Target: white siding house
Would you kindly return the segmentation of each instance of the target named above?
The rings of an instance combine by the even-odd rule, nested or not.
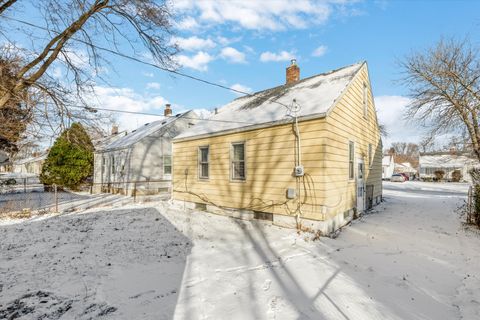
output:
[[[461,181],[466,181],[470,183],[471,179],[469,174],[469,170],[479,166],[479,161],[469,155],[443,154],[425,154],[420,156],[419,160],[420,170],[420,178],[423,180],[429,180],[435,178],[435,171],[441,170],[445,172],[444,179],[448,181],[452,181],[452,173],[455,171],[459,171],[462,177]]]
[[[393,175],[395,166],[394,159],[393,155],[386,155],[388,156],[384,156],[382,160],[382,180],[390,180],[392,175]]]
[[[45,153],[27,158],[14,161],[12,165],[12,169],[14,173],[40,175],[42,168],[44,162],[48,155],[45,151]]]
[[[96,148],[94,156],[94,191],[99,192],[119,192],[124,194],[131,195],[134,189],[141,192],[147,189],[153,193],[170,188],[171,183],[172,165],[172,144],[170,140],[197,122],[198,117],[192,110],[184,113],[146,124],[129,133],[118,134],[122,136],[106,143],[102,143]]]

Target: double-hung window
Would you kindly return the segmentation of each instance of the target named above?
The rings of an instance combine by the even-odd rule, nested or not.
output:
[[[198,158],[199,162],[199,166],[198,173],[200,179],[208,179],[209,177],[209,147],[207,146],[201,146],[203,147],[199,147]]]
[[[354,178],[354,142],[350,141],[349,142],[349,151],[348,149],[349,155],[349,180],[353,180]]]
[[[163,156],[163,167],[164,175],[171,175],[172,173],[172,158],[170,155],[167,155]]]
[[[231,168],[232,180],[246,180],[245,153],[245,142],[239,142],[237,143],[232,143],[231,160]]]

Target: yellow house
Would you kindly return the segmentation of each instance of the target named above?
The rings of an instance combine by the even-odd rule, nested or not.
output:
[[[382,194],[382,143],[369,78],[367,63],[363,62],[300,80],[300,69],[294,59],[286,71],[286,84],[237,99],[217,110],[211,118],[203,121],[173,139],[173,200],[185,206],[248,219],[252,218],[269,220],[277,225],[317,230],[325,234],[332,232],[348,222],[358,214],[380,202]]]

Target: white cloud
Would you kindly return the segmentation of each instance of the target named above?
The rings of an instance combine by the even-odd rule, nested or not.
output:
[[[252,93],[252,89],[246,86],[242,85],[238,83],[237,83],[233,85],[229,88],[236,90],[247,93]],[[238,92],[233,92],[238,95],[242,95],[242,94]]]
[[[226,47],[221,50],[220,56],[225,59],[233,63],[246,63],[245,56],[245,54],[232,47]]]
[[[57,67],[54,67],[51,74],[52,76],[53,77],[57,79],[61,79],[63,74],[62,69],[60,67],[56,66]]]
[[[176,44],[178,45],[180,49],[188,51],[194,51],[211,49],[215,47],[217,45],[210,39],[203,39],[196,36],[193,36],[188,38],[176,37],[172,38],[170,41],[171,44]]]
[[[350,8],[357,0],[326,0],[322,1],[312,0],[301,0],[295,1],[287,0],[265,1],[256,1],[234,0],[225,1],[211,0],[180,0],[173,3],[174,9],[177,13],[191,16],[185,23],[183,19],[179,24],[192,28],[191,26],[199,22],[213,26],[224,23],[230,23],[238,25],[243,28],[254,30],[282,30],[294,28],[300,29],[305,28],[311,25],[318,25],[323,24],[331,17],[334,12],[344,15],[349,15]]]
[[[187,17],[186,17],[177,23],[176,26],[178,29],[185,30],[194,30],[200,27],[196,20],[193,17],[189,16]]]
[[[388,148],[392,142],[397,142],[397,141],[418,143],[421,139],[425,132],[424,128],[421,127],[416,124],[406,120],[404,116],[407,107],[410,103],[411,100],[407,97],[401,96],[379,96],[375,98],[375,102],[379,123],[384,125],[386,128],[388,133],[388,137],[384,138],[383,144],[384,148]]]
[[[146,88],[149,89],[156,89],[154,90],[160,89],[161,86],[160,83],[156,82],[150,82],[146,84]]]
[[[154,77],[154,74],[151,72],[143,72],[142,75],[146,77],[150,77],[150,78]]]
[[[207,53],[202,51],[199,52],[193,56],[178,55],[175,60],[183,67],[194,69],[200,71],[206,71],[208,68],[208,63],[212,61],[213,57]]]
[[[116,88],[97,86],[95,89],[96,97],[90,100],[94,106],[96,105],[101,108],[135,112],[144,112],[162,115],[166,104],[168,100],[161,96],[156,95],[152,96],[148,94],[141,94],[130,88]],[[132,130],[145,123],[151,122],[162,118],[161,117],[155,116],[142,115],[122,113],[113,113],[118,123],[121,130]],[[174,105],[172,107],[175,113],[177,111],[178,107]]]
[[[274,53],[269,51],[266,52],[263,52],[260,56],[260,61],[264,62],[275,61],[275,62],[282,61],[288,61],[295,58],[292,52],[282,51],[278,53]]]
[[[312,52],[312,56],[319,57],[323,56],[327,51],[327,46],[323,45],[321,45]]]

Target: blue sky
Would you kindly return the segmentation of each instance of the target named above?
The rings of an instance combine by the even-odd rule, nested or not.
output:
[[[177,19],[175,40],[182,49],[177,58],[183,72],[225,85],[253,92],[283,84],[285,79],[285,68],[292,57],[296,58],[301,69],[301,77],[306,77],[360,61],[367,60],[380,121],[386,125],[391,135],[383,144],[398,140],[416,141],[422,133],[413,125],[404,123],[401,119],[403,109],[408,102],[406,89],[394,81],[401,77],[397,61],[413,50],[419,50],[431,46],[443,36],[448,37],[453,36],[461,38],[469,35],[474,43],[478,45],[480,26],[480,1],[359,1],[337,0],[327,1],[299,0],[290,2],[281,0],[263,1],[203,1],[183,0],[173,2]],[[165,102],[172,103],[176,112],[188,109],[211,109],[223,105],[238,96],[234,93],[197,82],[168,74],[159,70],[114,56],[107,56],[116,71],[108,70],[104,75],[114,87],[109,89],[103,84],[99,84],[99,100],[104,107],[139,111],[161,113]],[[149,117],[120,116],[118,118],[120,125],[131,129],[138,124],[150,121]],[[32,13],[29,18],[36,19]]]

